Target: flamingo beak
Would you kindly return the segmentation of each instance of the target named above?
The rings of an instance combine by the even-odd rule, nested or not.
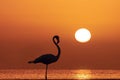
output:
[[[57,43],[61,42],[59,40],[59,36],[57,39]]]

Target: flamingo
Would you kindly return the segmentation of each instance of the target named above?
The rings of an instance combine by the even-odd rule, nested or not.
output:
[[[57,48],[58,50],[58,54],[56,55],[50,54],[46,54],[42,55],[34,60],[32,61],[27,62],[30,63],[35,63],[33,64],[42,63],[46,65],[45,79],[47,80],[47,76],[48,64],[54,63],[54,62],[58,61],[58,60],[60,56],[61,51],[59,45],[58,45],[60,41],[59,38],[59,37],[60,36],[56,35],[54,36],[53,37],[53,42]]]

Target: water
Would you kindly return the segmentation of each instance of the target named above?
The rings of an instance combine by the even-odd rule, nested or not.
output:
[[[85,79],[120,79],[120,70],[48,70],[48,79],[53,79],[51,80],[55,79],[53,80],[62,79],[67,79],[74,80],[78,79],[76,80]],[[44,74],[45,70],[25,70],[21,69],[23,70],[0,70],[0,79],[44,79]]]

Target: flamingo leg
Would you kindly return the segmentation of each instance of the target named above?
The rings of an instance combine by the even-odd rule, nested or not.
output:
[[[46,63],[46,71],[45,76],[45,80],[47,80],[47,73],[48,65]]]

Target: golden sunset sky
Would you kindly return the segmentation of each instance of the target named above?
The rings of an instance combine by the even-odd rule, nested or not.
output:
[[[16,68],[20,69],[24,68],[28,69],[35,68],[43,68],[44,66],[43,64],[33,65],[29,65],[27,62],[34,59],[43,54],[50,53],[54,54],[55,55],[57,54],[57,50],[52,41],[52,37],[56,34],[60,36],[60,45],[62,52],[59,61],[55,63],[50,65],[50,68],[63,69],[79,69],[83,68],[88,69],[120,69],[120,0],[0,0],[0,69],[7,69]],[[76,41],[74,37],[76,29],[83,28],[83,27],[88,29],[91,31],[92,37],[90,41],[86,43],[80,43]]]

